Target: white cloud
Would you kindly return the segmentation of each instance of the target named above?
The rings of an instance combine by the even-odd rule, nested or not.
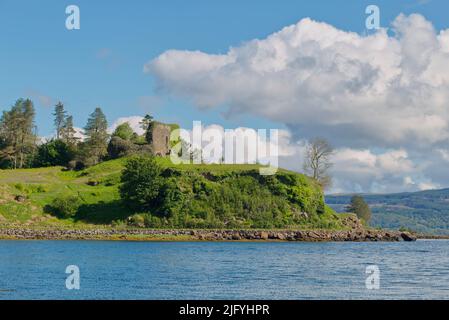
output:
[[[336,150],[333,160],[335,165],[332,171],[334,178],[334,182],[333,191],[338,192],[350,191],[357,192],[363,191],[368,192],[380,192],[393,191],[416,190],[417,186],[413,179],[422,180],[420,168],[410,159],[406,151],[402,149],[385,151],[376,154],[367,149],[363,150],[358,150],[345,148]]]
[[[330,25],[313,21],[307,18],[261,40],[254,40],[233,48],[223,55],[213,55],[195,51],[183,51],[169,50],[146,64],[144,69],[155,76],[160,88],[172,94],[187,97],[201,107],[212,108],[225,104],[234,112],[248,112],[287,124],[295,131],[305,136],[312,136],[319,132],[332,136],[337,144],[365,146],[371,144],[393,147],[413,141],[422,145],[444,141],[449,138],[448,115],[445,105],[449,94],[449,34],[447,30],[437,34],[432,25],[421,16],[416,14],[408,16],[401,15],[392,23],[396,37],[388,36],[387,30],[382,30],[373,35],[365,36],[339,30]]]
[[[306,18],[261,40],[256,39],[230,49],[226,54],[216,55],[195,51],[169,50],[147,63],[143,69],[155,77],[159,88],[166,93],[189,99],[202,109],[228,106],[230,113],[247,113],[263,117],[286,125],[296,137],[302,139],[317,136],[328,138],[339,150],[334,171],[346,174],[338,178],[342,189],[346,188],[381,191],[412,187],[416,189],[442,184],[431,165],[436,150],[449,143],[449,30],[436,31],[431,23],[418,13],[407,16],[399,15],[392,24],[393,37],[385,28],[369,37],[340,30],[330,25]]]
[[[418,184],[419,191],[420,190],[432,190],[436,189],[441,188],[441,185],[430,182],[422,182]]]

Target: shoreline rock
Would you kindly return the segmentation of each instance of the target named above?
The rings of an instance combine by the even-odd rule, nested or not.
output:
[[[165,230],[147,229],[88,229],[84,230],[44,229],[37,229],[16,228],[12,229],[0,229],[0,239],[33,240],[139,240],[146,241],[170,238],[175,242],[177,237],[187,240],[198,241],[286,241],[309,242],[344,242],[348,241],[357,242],[374,242],[381,241],[385,242],[412,241],[416,241],[417,237],[407,232],[360,229],[335,231],[325,230],[185,230],[169,229]]]

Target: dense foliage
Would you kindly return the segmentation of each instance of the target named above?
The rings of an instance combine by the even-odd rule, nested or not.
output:
[[[137,146],[133,142],[129,140],[125,140],[117,136],[113,136],[110,140],[108,144],[107,150],[109,158],[111,159],[115,159],[127,156],[133,154],[138,150]]]
[[[73,218],[77,213],[81,204],[81,200],[76,196],[66,196],[64,197],[55,198],[49,206],[47,206],[46,210],[52,212],[57,216],[61,218]]]
[[[113,131],[112,137],[117,137],[123,139],[121,140],[125,140],[130,141],[134,139],[136,135],[131,127],[128,122],[125,122],[125,123],[118,125],[114,132]]]
[[[67,166],[74,157],[75,152],[74,147],[67,144],[61,140],[52,140],[38,146],[36,153],[34,157],[34,161],[33,165],[36,167],[62,166]]]
[[[318,224],[322,223],[321,227],[337,227],[336,220],[331,211],[326,209],[320,187],[304,176],[288,172],[280,172],[274,176],[261,176],[257,170],[213,172],[204,172],[196,170],[179,170],[175,168],[161,168],[152,157],[135,157],[128,161],[122,174],[120,191],[123,200],[128,207],[141,214],[132,218],[139,225],[144,224],[148,227],[158,227],[162,226],[196,228],[280,228],[296,225]]]
[[[139,210],[148,210],[155,207],[163,184],[163,179],[161,176],[162,169],[161,168],[152,157],[136,157],[129,160],[123,171],[121,180],[120,193],[122,198],[131,208]]]

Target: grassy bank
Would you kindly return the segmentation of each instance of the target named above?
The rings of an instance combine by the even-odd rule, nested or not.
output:
[[[166,218],[157,218],[158,223],[172,223],[176,220],[179,224],[188,228],[215,227],[242,228],[257,228],[345,229],[344,225],[334,211],[325,206],[321,190],[314,182],[302,175],[283,170],[273,177],[263,177],[258,174],[259,165],[173,165],[168,158],[157,158],[158,164],[164,168],[167,179],[171,179],[182,196],[182,200],[174,201],[167,210],[176,216],[168,222]],[[16,170],[0,170],[0,227],[10,227],[80,229],[105,228],[128,228],[130,221],[136,226],[147,226],[145,218],[161,216],[159,212],[143,213],[132,212],[122,204],[119,193],[120,177],[127,159],[120,159],[105,162],[81,171],[67,171],[60,167]],[[74,217],[64,219],[57,216],[51,206],[54,199],[75,196],[79,198],[82,204]],[[161,225],[160,227],[174,227]]]

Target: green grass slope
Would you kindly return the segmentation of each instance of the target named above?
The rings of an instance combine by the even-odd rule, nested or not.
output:
[[[284,228],[289,227],[343,229],[342,221],[333,211],[325,205],[321,190],[314,182],[302,175],[283,170],[273,177],[263,177],[258,174],[259,165],[173,165],[168,158],[157,158],[158,163],[164,168],[168,179],[172,179],[182,193],[182,202],[175,202],[170,210],[178,213],[168,227],[180,226],[194,228]],[[75,228],[108,227],[112,225],[125,227],[133,213],[121,204],[119,192],[120,176],[127,159],[120,159],[105,162],[93,167],[80,171],[65,171],[61,167],[15,170],[0,170],[0,227],[44,227]],[[62,219],[55,216],[50,205],[54,199],[69,196],[77,196],[82,204],[74,218]],[[178,225],[173,225],[174,220],[181,221]],[[150,213],[157,216],[158,212]]]

